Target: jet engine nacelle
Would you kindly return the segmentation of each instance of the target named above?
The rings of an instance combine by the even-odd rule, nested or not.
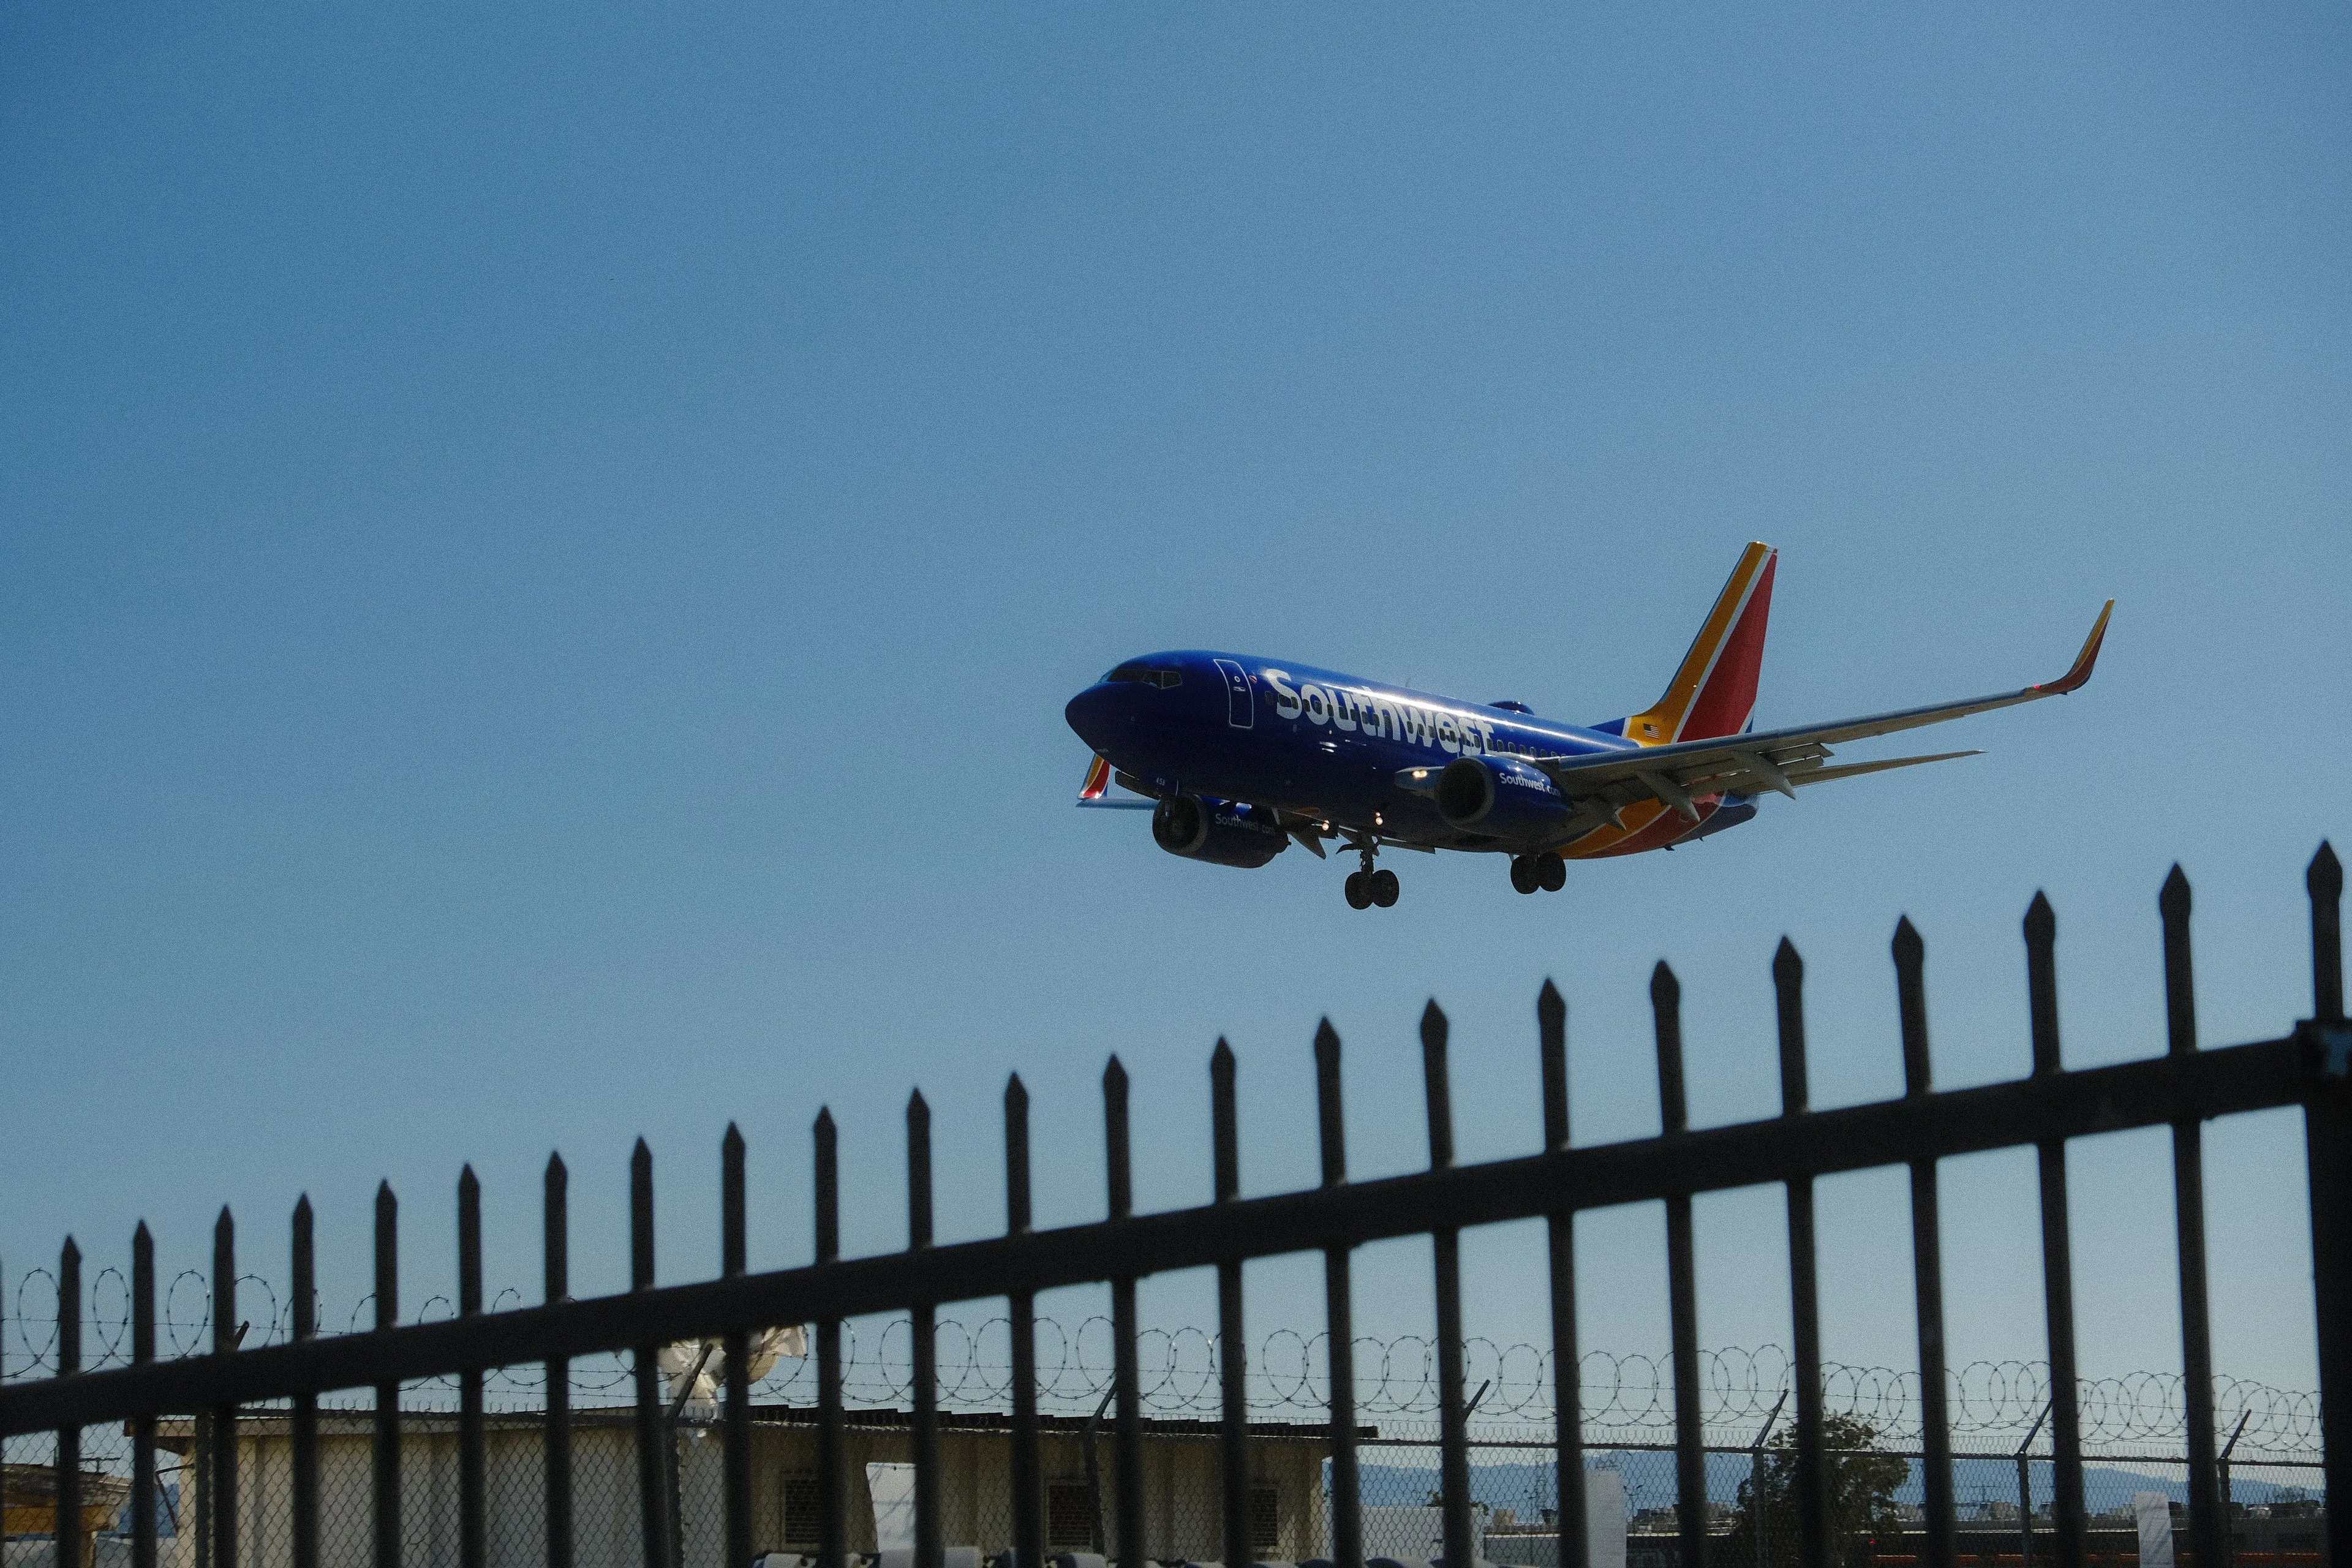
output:
[[[1540,843],[1554,838],[1575,812],[1544,772],[1523,761],[1510,756],[1477,755],[1461,757],[1445,767],[1437,779],[1433,799],[1448,826],[1514,842]]]
[[[1161,799],[1152,813],[1151,825],[1154,841],[1171,854],[1210,863],[1248,868],[1262,867],[1287,847],[1288,840],[1267,808],[1212,797],[1175,795]]]

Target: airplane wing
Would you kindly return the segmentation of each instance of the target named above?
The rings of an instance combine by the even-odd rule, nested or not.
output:
[[[1770,790],[1793,797],[1797,786],[1976,753],[1965,752],[1902,758],[1867,763],[1826,766],[1833,744],[1912,729],[2073,691],[2089,680],[2115,602],[2105,605],[2072,668],[2058,680],[1978,699],[1918,707],[1842,721],[1584,755],[1527,759],[1548,774],[1563,794],[1601,822],[1614,821],[1622,806],[1643,800],[1658,799],[1696,822],[1696,796]]]

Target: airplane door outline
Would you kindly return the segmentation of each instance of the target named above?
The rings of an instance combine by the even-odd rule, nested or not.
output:
[[[1254,728],[1254,696],[1249,679],[1237,662],[1226,659],[1217,659],[1213,662],[1223,677],[1228,696],[1228,727],[1241,729]]]

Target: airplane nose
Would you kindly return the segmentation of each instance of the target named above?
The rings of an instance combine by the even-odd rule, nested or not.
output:
[[[1110,686],[1098,684],[1076,694],[1066,706],[1066,721],[1081,740],[1099,752],[1108,744],[1116,724],[1119,693]]]

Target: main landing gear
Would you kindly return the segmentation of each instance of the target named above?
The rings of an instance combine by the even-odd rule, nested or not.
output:
[[[1564,888],[1566,874],[1564,860],[1556,853],[1548,851],[1539,854],[1517,856],[1511,860],[1509,873],[1511,884],[1520,894],[1530,894],[1539,889],[1555,892]]]
[[[1348,875],[1344,889],[1346,899],[1352,908],[1361,910],[1376,905],[1384,908],[1394,906],[1400,895],[1400,882],[1393,871],[1374,868],[1376,845],[1368,842],[1359,845],[1362,868]]]

